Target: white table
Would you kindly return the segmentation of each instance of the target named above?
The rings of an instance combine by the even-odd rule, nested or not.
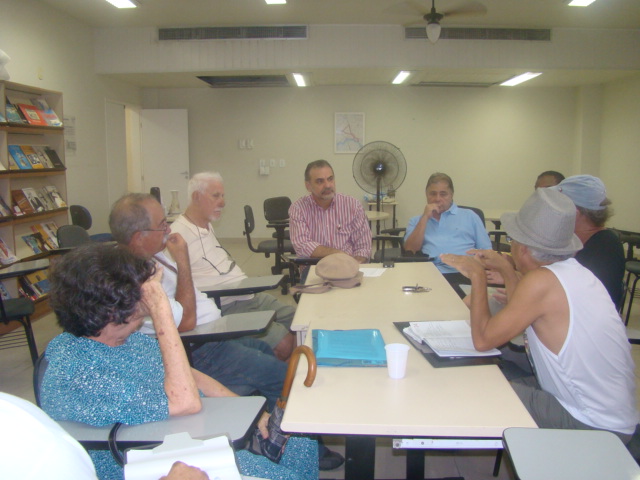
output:
[[[628,480],[637,480],[640,476],[640,468],[620,439],[611,432],[591,430],[575,430],[510,428],[504,431],[505,447],[511,457],[518,480],[601,480],[605,479]]]
[[[534,422],[496,365],[434,369],[416,349],[410,348],[406,377],[399,380],[390,379],[385,368],[342,368],[320,367],[314,384],[310,389],[302,385],[307,364],[301,360],[288,402],[282,426],[284,431],[346,435],[346,457],[345,478],[373,478],[375,437],[421,437],[414,447],[431,448],[443,443],[452,448],[472,448],[484,442],[486,448],[502,448],[501,437],[505,428],[515,426],[536,428]],[[408,343],[394,325],[394,321],[409,321],[469,319],[469,311],[432,263],[405,263],[386,270],[381,277],[364,277],[362,286],[352,289],[334,289],[321,295],[303,294],[291,327],[301,335],[315,328],[336,329],[379,328],[386,343]],[[401,286],[418,284],[433,289],[428,293],[402,293]],[[307,283],[319,281],[312,268]],[[401,440],[400,446],[410,446],[411,440]],[[311,335],[307,335],[305,343],[311,345]]]

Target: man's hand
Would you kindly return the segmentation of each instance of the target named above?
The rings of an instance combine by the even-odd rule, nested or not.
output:
[[[172,466],[169,472],[166,476],[161,477],[160,480],[208,480],[209,476],[203,471],[196,467],[186,465],[184,462],[176,461]]]
[[[438,205],[436,204],[427,204],[425,207],[423,215],[424,215],[428,218],[430,218],[435,214],[441,213]]]
[[[187,243],[182,236],[178,233],[170,233],[167,238],[166,247],[176,264],[181,265],[183,261],[189,262],[188,249]]]
[[[513,270],[513,264],[508,260],[506,255],[503,255],[493,250],[472,249],[472,250],[467,251],[467,254],[472,255],[487,269],[503,273],[503,272]]]
[[[266,439],[269,437],[269,432],[267,427],[270,416],[270,414],[266,412],[264,412],[257,424],[257,426],[263,438]]]
[[[442,262],[456,269],[465,276],[471,279],[472,276],[479,275],[483,278],[485,277],[484,268],[480,262],[475,256],[471,256],[448,254],[441,254],[440,258]]]
[[[142,297],[138,308],[147,316],[152,316],[152,312],[154,308],[159,302],[159,299],[166,298],[166,294],[160,282],[163,274],[163,267],[157,263],[155,273],[144,282],[141,286]]]

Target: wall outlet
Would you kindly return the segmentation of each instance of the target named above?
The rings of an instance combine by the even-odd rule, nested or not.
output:
[[[279,166],[281,167],[285,167],[286,165],[285,159],[281,158],[280,160],[279,158]]]
[[[270,164],[269,166],[273,168],[277,167],[276,166],[276,159],[270,159]]]

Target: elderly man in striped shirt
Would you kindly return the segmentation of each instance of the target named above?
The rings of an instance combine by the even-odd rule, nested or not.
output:
[[[305,173],[305,185],[310,194],[297,200],[289,209],[290,223],[290,237],[297,255],[314,258],[321,258],[333,253],[346,253],[362,263],[368,262],[371,255],[371,233],[363,206],[355,198],[335,192],[334,170],[326,160],[317,160],[308,164]]]

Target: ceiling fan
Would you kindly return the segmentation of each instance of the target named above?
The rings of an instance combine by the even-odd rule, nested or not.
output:
[[[432,0],[432,6],[429,12],[424,14],[423,18],[427,23],[426,31],[428,39],[432,43],[436,43],[440,37],[441,29],[440,21],[444,18],[448,18],[453,16],[476,15],[481,15],[487,12],[486,6],[476,1],[472,1],[459,7],[445,11],[437,12],[435,8],[435,0]]]

